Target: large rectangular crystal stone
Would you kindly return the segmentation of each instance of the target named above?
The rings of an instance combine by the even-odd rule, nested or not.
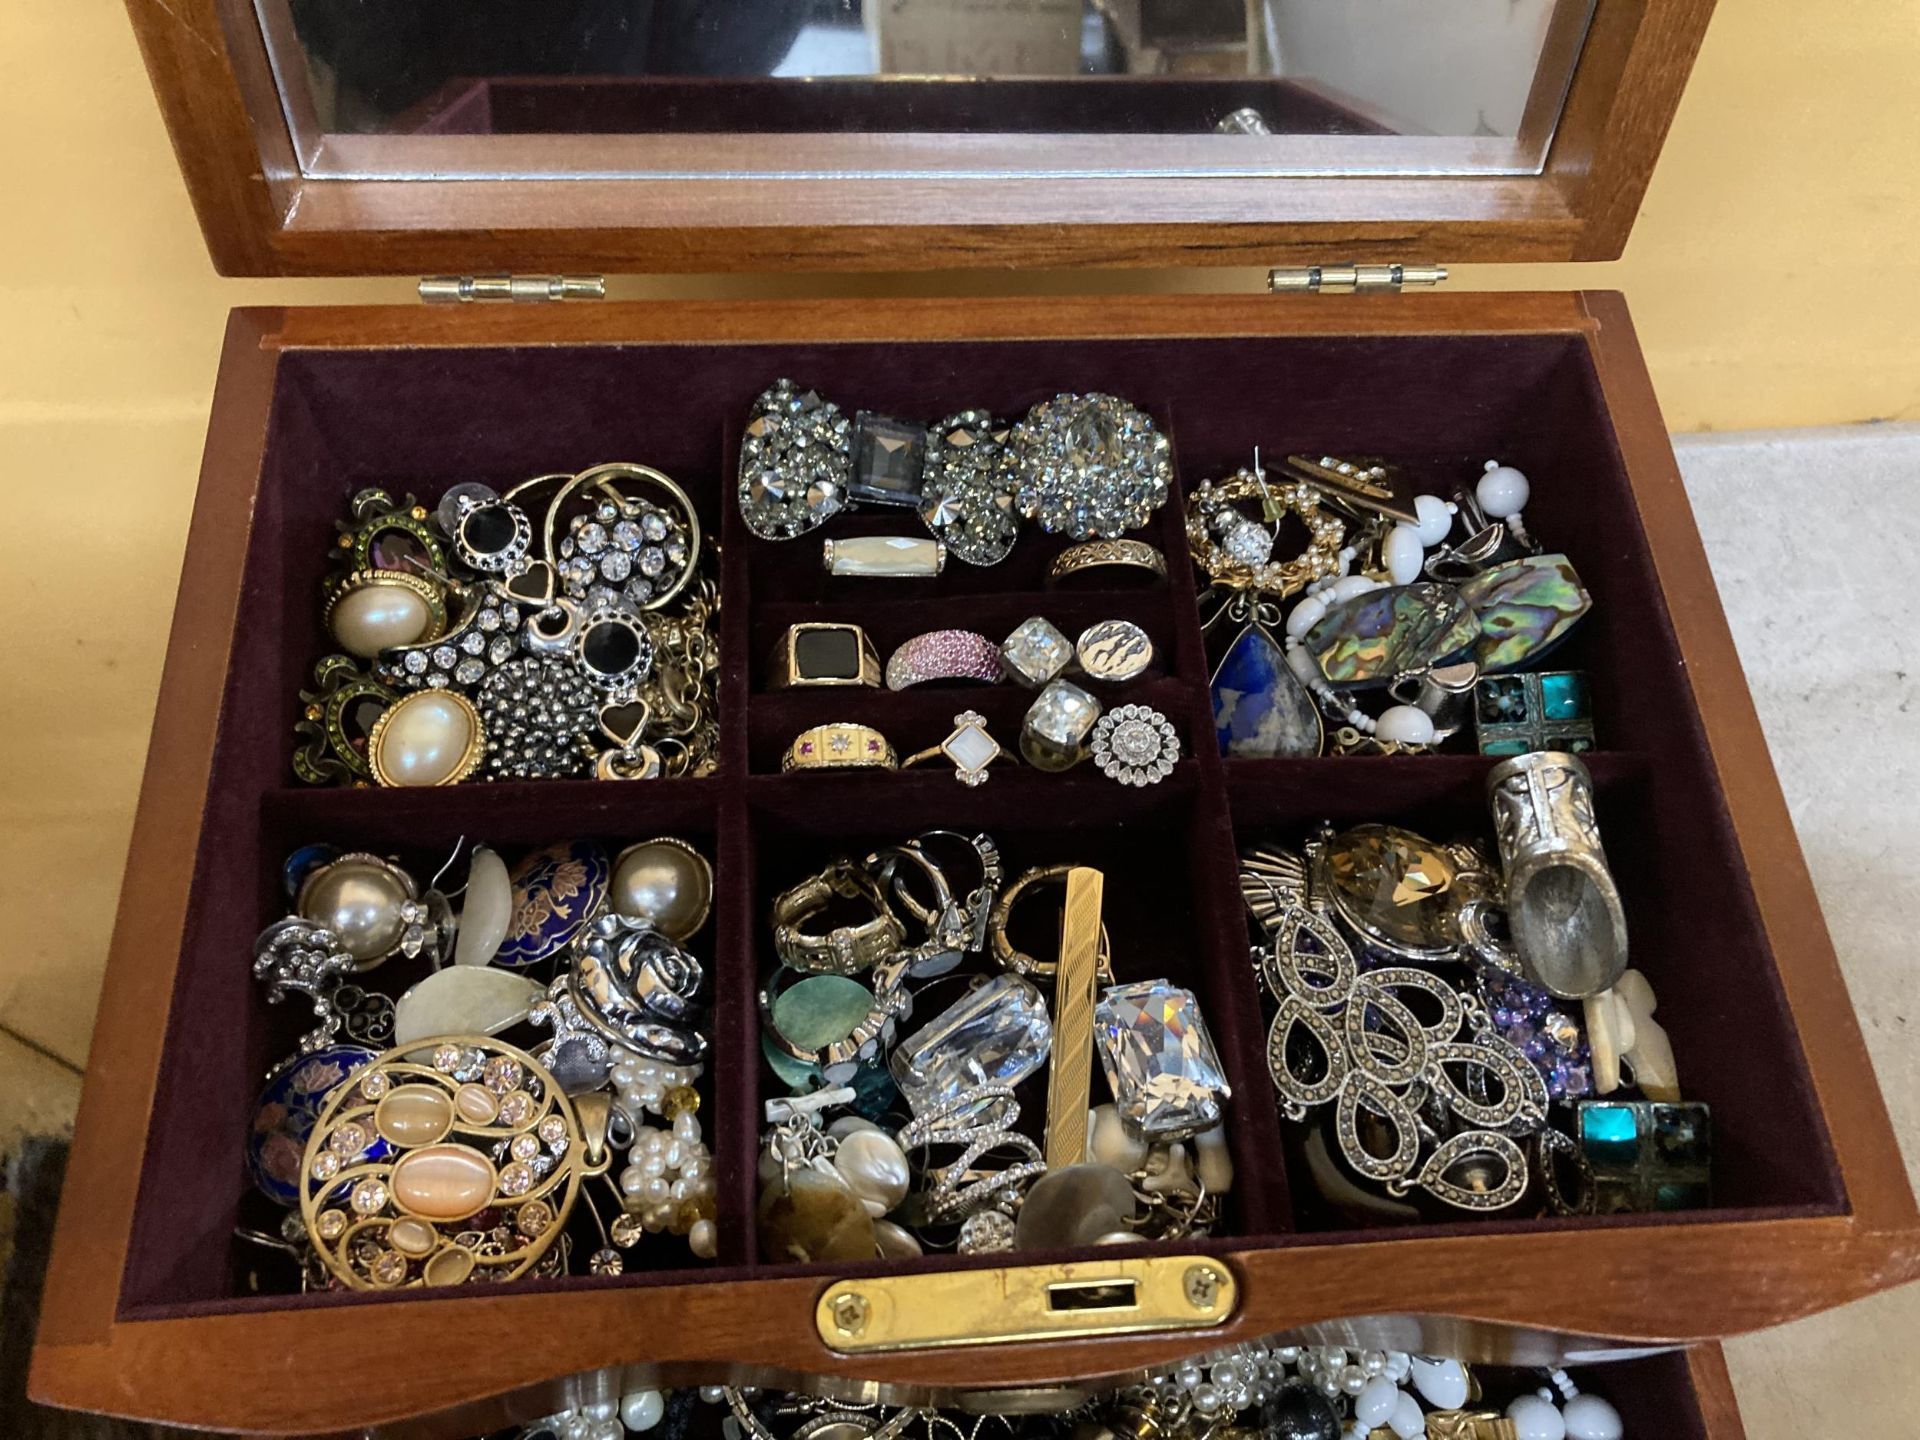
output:
[[[894,1049],[888,1068],[916,1116],[982,1084],[1015,1085],[1037,1071],[1048,1057],[1053,1031],[1043,995],[1032,983],[1017,975],[1001,974],[973,989]]]
[[[1095,1012],[1096,1034],[1104,1072],[1122,1118],[1150,1140],[1167,1141],[1188,1137],[1221,1123],[1221,1099],[1231,1092],[1193,992],[1158,980],[1111,987],[1103,993]]]

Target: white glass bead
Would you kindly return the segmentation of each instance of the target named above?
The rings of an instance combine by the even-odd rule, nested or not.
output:
[[[1507,1416],[1514,1424],[1518,1440],[1566,1440],[1566,1426],[1558,1407],[1537,1395],[1523,1395],[1514,1400],[1508,1407]]]
[[[1289,667],[1302,682],[1310,686],[1317,684],[1325,685],[1325,679],[1315,658],[1301,645],[1289,645],[1286,649],[1286,657]]]
[[[1382,560],[1396,586],[1410,584],[1419,578],[1424,562],[1424,552],[1419,533],[1414,526],[1401,522],[1390,530],[1382,544]]]
[[[1381,740],[1418,745],[1431,744],[1435,737],[1435,728],[1432,718],[1418,707],[1409,705],[1395,705],[1383,711],[1376,721],[1374,734]]]
[[[583,1417],[576,1414],[570,1414],[557,1429],[563,1440],[592,1440],[589,1422]]]
[[[1476,498],[1482,510],[1492,519],[1505,519],[1523,510],[1530,496],[1530,483],[1524,473],[1512,467],[1489,461],[1485,472],[1476,484]]]
[[[594,1402],[580,1407],[580,1413],[591,1422],[602,1424],[617,1417],[618,1407],[612,1402]]]
[[[1331,602],[1336,602],[1347,600],[1383,587],[1380,582],[1363,575],[1344,576],[1332,584],[1325,593]]]
[[[1383,1375],[1375,1375],[1355,1397],[1354,1410],[1356,1418],[1369,1430],[1387,1425],[1398,1401],[1400,1392],[1397,1386]]]
[[[1598,1395],[1582,1393],[1569,1398],[1562,1413],[1567,1440],[1622,1440],[1624,1429],[1621,1417],[1613,1405]]]
[[[617,1416],[602,1422],[596,1423],[592,1430],[592,1440],[624,1440],[627,1432]]]
[[[1291,637],[1300,638],[1326,614],[1327,605],[1319,596],[1310,595],[1298,602],[1287,616],[1284,626],[1285,633]]]
[[[720,1404],[726,1400],[725,1387],[721,1386],[704,1386],[699,1389],[700,1400],[710,1404]]]
[[[1399,1390],[1394,1408],[1388,1420],[1388,1426],[1400,1440],[1414,1440],[1425,1433],[1425,1420],[1419,1404],[1409,1392]]]
[[[1413,1386],[1430,1405],[1438,1409],[1457,1409],[1465,1404],[1469,1391],[1469,1384],[1464,1368],[1459,1361],[1450,1359],[1433,1359],[1416,1356],[1411,1360],[1411,1378]]]
[[[1369,1385],[1369,1376],[1357,1365],[1350,1364],[1341,1369],[1341,1389],[1349,1396],[1357,1396]]]
[[[1444,542],[1451,530],[1454,518],[1453,510],[1437,496],[1423,494],[1415,497],[1415,506],[1417,517],[1417,533],[1422,545],[1431,547]]]

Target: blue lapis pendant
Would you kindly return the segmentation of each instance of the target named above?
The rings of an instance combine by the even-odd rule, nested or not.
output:
[[[1251,598],[1239,594],[1225,603],[1216,615],[1241,620],[1243,626],[1227,648],[1211,678],[1210,689],[1217,740],[1222,756],[1233,759],[1311,758],[1321,754],[1325,739],[1324,722],[1313,696],[1289,665],[1284,649],[1263,623]]]

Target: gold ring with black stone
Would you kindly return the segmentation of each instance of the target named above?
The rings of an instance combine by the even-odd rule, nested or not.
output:
[[[814,622],[789,625],[774,651],[769,684],[774,689],[843,686],[879,687],[882,681],[882,667],[875,648],[861,625],[839,622]]]

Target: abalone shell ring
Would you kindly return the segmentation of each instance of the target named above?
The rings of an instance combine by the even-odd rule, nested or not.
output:
[[[917,635],[897,648],[887,662],[885,679],[888,690],[899,691],[921,684],[942,681],[998,682],[1004,676],[1000,647],[983,635],[964,629],[945,629]]]
[[[587,1177],[607,1168],[605,1096],[584,1096],[577,1109],[545,1067],[530,1054],[494,1040],[470,1035],[423,1040],[380,1055],[335,1088],[307,1139],[299,1182],[301,1216],[319,1262],[344,1287],[357,1290],[452,1286],[543,1272]]]

